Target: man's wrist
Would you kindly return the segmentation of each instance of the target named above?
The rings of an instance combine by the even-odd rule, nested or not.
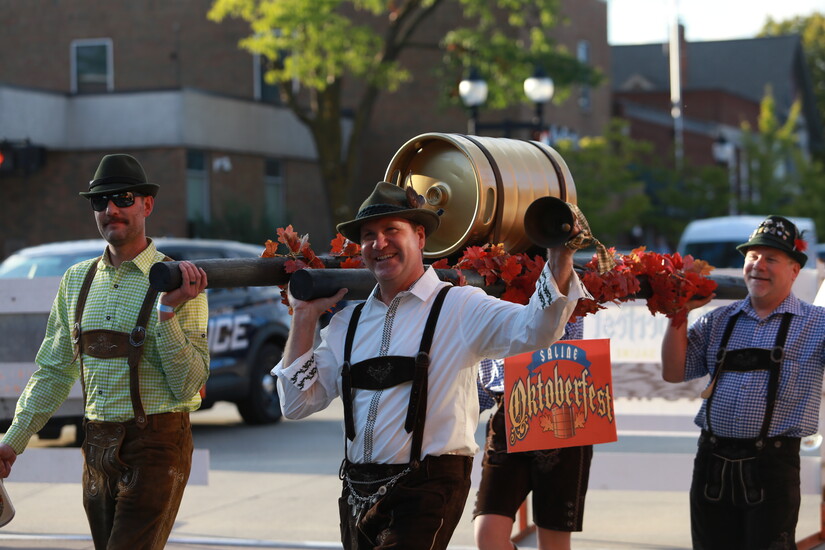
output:
[[[162,313],[175,313],[175,309],[173,307],[159,302],[157,306],[157,310]]]

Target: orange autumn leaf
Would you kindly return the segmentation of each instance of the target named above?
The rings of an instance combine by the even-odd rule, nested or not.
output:
[[[447,258],[441,258],[432,264],[433,269],[447,269],[450,267]]]
[[[607,249],[616,259],[616,267],[605,273],[599,273],[596,255],[579,272],[580,280],[593,298],[579,300],[571,318],[598,313],[607,302],[619,303],[634,299],[641,290],[640,276],[644,278],[652,292],[646,303],[651,314],[663,313],[675,324],[686,322],[685,302],[695,297],[711,295],[718,284],[707,277],[714,267],[706,262],[687,256],[654,253],[640,246],[627,254],[617,254],[614,248]],[[473,270],[484,278],[484,284],[490,286],[504,284],[502,299],[522,304],[528,303],[545,262],[540,256],[529,257],[525,254],[509,254],[502,244],[467,247],[452,267],[446,257],[431,264],[434,269],[456,269],[458,286],[466,285],[466,279],[461,270]],[[301,268],[325,268],[324,263],[310,247],[308,235],[300,236],[289,226],[278,230],[278,241],[288,247],[290,260],[284,265],[289,274]],[[343,268],[361,268],[360,246],[347,240],[340,234],[330,242],[331,255],[344,258],[339,266]],[[277,244],[267,241],[263,255],[279,256]]]
[[[330,243],[330,255],[341,255],[347,242],[349,242],[342,234],[338,233],[334,239]]]
[[[506,283],[512,282],[515,278],[521,274],[522,270],[522,266],[519,262],[517,256],[509,256],[501,267],[500,274],[501,279]]]
[[[363,268],[363,260],[359,255],[358,257],[350,257],[341,262],[339,266],[341,268]]]
[[[301,244],[301,240],[297,233],[293,229],[291,224],[285,228],[277,228],[278,239],[277,240],[288,248],[291,253],[296,253],[300,250]]]
[[[261,258],[269,258],[277,256],[277,251],[279,247],[278,243],[271,240],[267,240],[264,245],[265,247],[261,254]]]

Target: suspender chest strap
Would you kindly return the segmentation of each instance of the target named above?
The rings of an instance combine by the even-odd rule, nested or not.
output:
[[[417,466],[421,458],[421,452],[423,441],[423,436],[426,418],[428,387],[428,370],[430,363],[429,351],[431,346],[438,317],[447,293],[452,286],[445,286],[439,292],[432,306],[424,331],[419,351],[415,359],[415,373],[411,390],[410,401],[405,425],[405,429],[408,433],[412,430],[411,455],[410,461],[412,465]]]
[[[351,442],[355,436],[352,399],[354,389],[380,390],[398,385],[405,382],[412,381],[410,397],[405,425],[405,431],[413,433],[411,460],[417,462],[420,456],[426,412],[429,354],[439,314],[446,295],[451,286],[445,286],[439,292],[434,301],[427,319],[418,352],[415,357],[399,356],[385,356],[368,359],[351,365],[351,352],[355,334],[364,302],[357,305],[350,320],[344,346],[344,363],[342,369],[342,395],[346,436]]]
[[[75,347],[75,358],[79,360],[81,388],[83,395],[84,411],[87,401],[84,375],[83,354],[99,358],[107,358],[126,357],[129,368],[130,393],[136,425],[141,429],[146,427],[148,419],[140,397],[139,374],[139,366],[143,351],[147,332],[146,328],[159,292],[150,285],[138,314],[135,326],[130,333],[101,329],[83,331],[81,321],[90,289],[97,270],[98,257],[89,268],[79,293],[75,314],[75,321],[72,333],[72,340]],[[171,260],[165,256],[164,261]]]
[[[773,348],[769,349],[755,348],[744,348],[733,350],[727,350],[727,344],[740,312],[731,317],[723,335],[717,355],[716,369],[707,399],[706,410],[706,416],[709,434],[713,435],[711,424],[711,408],[717,385],[716,382],[721,379],[722,372],[745,372],[763,370],[768,371],[768,381],[765,411],[759,437],[760,441],[767,438],[775,407],[778,391],[780,374],[784,353],[784,347],[793,315],[788,312],[784,313],[775,341]]]

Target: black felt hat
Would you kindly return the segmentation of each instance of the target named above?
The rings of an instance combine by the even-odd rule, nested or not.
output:
[[[94,175],[94,179],[89,182],[89,190],[78,194],[87,198],[92,196],[124,192],[129,191],[155,197],[159,189],[159,184],[149,183],[142,167],[138,161],[130,155],[124,154],[111,154],[103,157]]]
[[[771,215],[762,222],[750,236],[748,242],[739,245],[736,247],[744,256],[749,248],[759,246],[764,246],[782,250],[802,266],[807,262],[807,255],[802,252],[807,247],[796,225],[786,218],[781,216]]]
[[[355,219],[337,225],[337,230],[349,240],[355,242],[360,242],[360,227],[365,222],[388,216],[399,217],[413,221],[425,227],[425,235],[429,236],[438,228],[440,221],[439,215],[436,211],[424,208],[424,199],[410,187],[404,188],[388,182],[379,182],[371,194],[361,205]]]

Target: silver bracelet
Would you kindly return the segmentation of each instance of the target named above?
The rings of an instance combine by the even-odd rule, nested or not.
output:
[[[159,302],[157,308],[158,312],[169,313],[174,313],[175,311],[173,307]]]

